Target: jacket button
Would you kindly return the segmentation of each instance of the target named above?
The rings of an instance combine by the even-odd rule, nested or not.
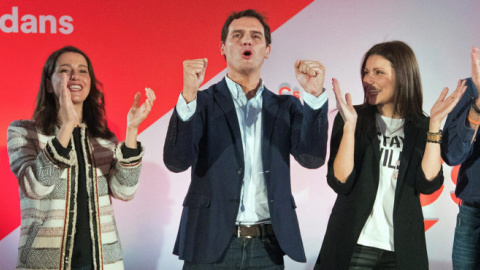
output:
[[[242,168],[239,168],[237,171],[238,174],[242,174],[243,170]]]
[[[238,203],[239,201],[239,199],[234,199],[236,198],[229,200],[233,203]]]

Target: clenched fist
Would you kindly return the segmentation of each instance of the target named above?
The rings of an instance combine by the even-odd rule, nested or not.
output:
[[[323,89],[325,74],[325,69],[323,65],[318,61],[306,60],[297,60],[294,66],[297,79],[303,89],[307,92],[317,97],[322,93]]]
[[[204,78],[208,62],[208,58],[201,58],[203,59],[185,60],[183,63],[183,86],[182,95],[185,100],[188,103],[194,100],[201,84],[203,83]]]

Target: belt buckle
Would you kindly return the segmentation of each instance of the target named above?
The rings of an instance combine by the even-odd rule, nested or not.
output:
[[[251,225],[237,225],[237,238],[246,238],[251,239],[249,238],[254,238],[254,236],[250,235],[249,236],[247,232],[247,235],[243,235],[242,237],[241,232],[241,227],[248,228],[255,227]]]

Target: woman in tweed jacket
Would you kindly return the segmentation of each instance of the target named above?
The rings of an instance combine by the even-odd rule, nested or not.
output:
[[[96,80],[90,60],[86,54],[74,47],[68,46],[51,53],[44,66],[36,106],[32,120],[13,121],[8,128],[8,150],[11,169],[18,179],[20,189],[21,211],[22,217],[17,269],[123,269],[122,253],[111,202],[111,197],[126,201],[132,199],[137,188],[143,153],[143,148],[137,140],[138,127],[150,112],[155,96],[151,89],[146,89],[147,100],[140,105],[140,92],[135,95],[134,102],[127,116],[127,126],[126,141],[120,144],[113,133],[109,130],[105,116],[104,100],[100,82]]]

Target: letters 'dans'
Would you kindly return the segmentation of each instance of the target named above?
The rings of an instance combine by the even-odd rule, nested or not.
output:
[[[19,8],[14,6],[12,9],[11,13],[4,14],[0,16],[0,32],[7,33],[15,33],[34,34],[38,33],[43,34],[54,34],[59,33],[67,35],[72,33],[74,29],[72,16],[64,15],[58,18],[52,15],[40,15],[36,16],[31,14],[19,15]]]

